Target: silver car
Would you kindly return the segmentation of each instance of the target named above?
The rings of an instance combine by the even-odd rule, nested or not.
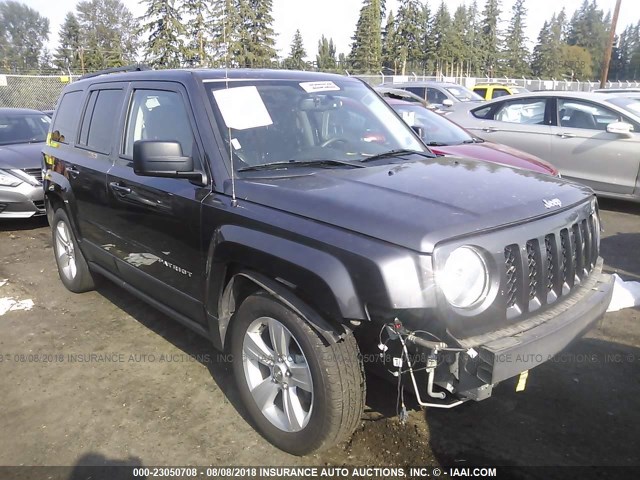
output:
[[[553,163],[560,171],[562,177],[578,181],[589,186],[602,196],[640,201],[640,100],[618,95],[554,91],[532,93],[500,98],[477,106],[459,104],[446,116],[481,137],[492,142],[502,143],[527,152]]]
[[[41,150],[45,142],[50,123],[50,117],[42,112],[34,110],[9,108],[0,108],[0,219],[11,218],[28,218],[33,216],[45,214],[44,195],[42,184],[42,155]]]
[[[477,94],[465,87],[455,83],[432,81],[413,81],[411,82],[393,82],[380,85],[382,87],[388,87],[405,90],[414,94],[423,99],[429,104],[439,106],[450,107],[457,103],[472,102],[482,102],[485,100]]]

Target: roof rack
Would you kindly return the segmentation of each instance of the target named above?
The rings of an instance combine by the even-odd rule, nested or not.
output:
[[[120,67],[115,67],[98,71],[86,74],[80,77],[79,80],[81,80],[95,77],[108,74],[130,72],[152,70],[148,65],[140,64],[133,64],[129,65]]]

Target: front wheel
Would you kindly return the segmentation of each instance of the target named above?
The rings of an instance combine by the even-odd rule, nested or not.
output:
[[[295,455],[304,455],[336,444],[349,438],[359,423],[364,406],[365,386],[362,365],[354,336],[349,332],[337,343],[329,345],[297,314],[267,294],[259,293],[250,296],[242,303],[233,321],[231,348],[234,358],[234,374],[242,400],[259,432],[276,447]]]

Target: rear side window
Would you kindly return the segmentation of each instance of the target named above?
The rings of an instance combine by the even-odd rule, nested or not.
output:
[[[486,88],[475,88],[473,91],[479,95],[484,99],[486,98],[487,90]]]
[[[442,104],[444,100],[448,99],[447,98],[447,97],[444,93],[437,89],[433,88],[428,88],[427,91],[427,100],[429,103],[436,104]]]
[[[114,130],[118,122],[119,112],[123,95],[123,90],[108,90],[92,91],[83,120],[79,144],[101,153],[107,154],[111,152],[111,148],[114,136]]]
[[[419,96],[420,98],[425,99],[426,99],[426,88],[424,87],[405,87],[404,89]]]
[[[57,142],[68,144],[70,140],[76,135],[79,112],[81,107],[82,91],[73,91],[64,94],[60,101],[52,128],[51,140]]]
[[[510,95],[509,91],[505,90],[507,89],[496,88],[498,89],[494,88],[492,95],[492,98],[497,98]]]

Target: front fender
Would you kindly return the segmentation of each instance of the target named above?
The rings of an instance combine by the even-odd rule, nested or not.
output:
[[[366,319],[364,309],[348,270],[340,260],[326,252],[289,240],[262,232],[235,225],[226,225],[216,231],[209,247],[207,275],[207,311],[218,317],[218,301],[227,281],[227,266],[232,264],[258,272],[281,283],[317,311],[332,319]]]

